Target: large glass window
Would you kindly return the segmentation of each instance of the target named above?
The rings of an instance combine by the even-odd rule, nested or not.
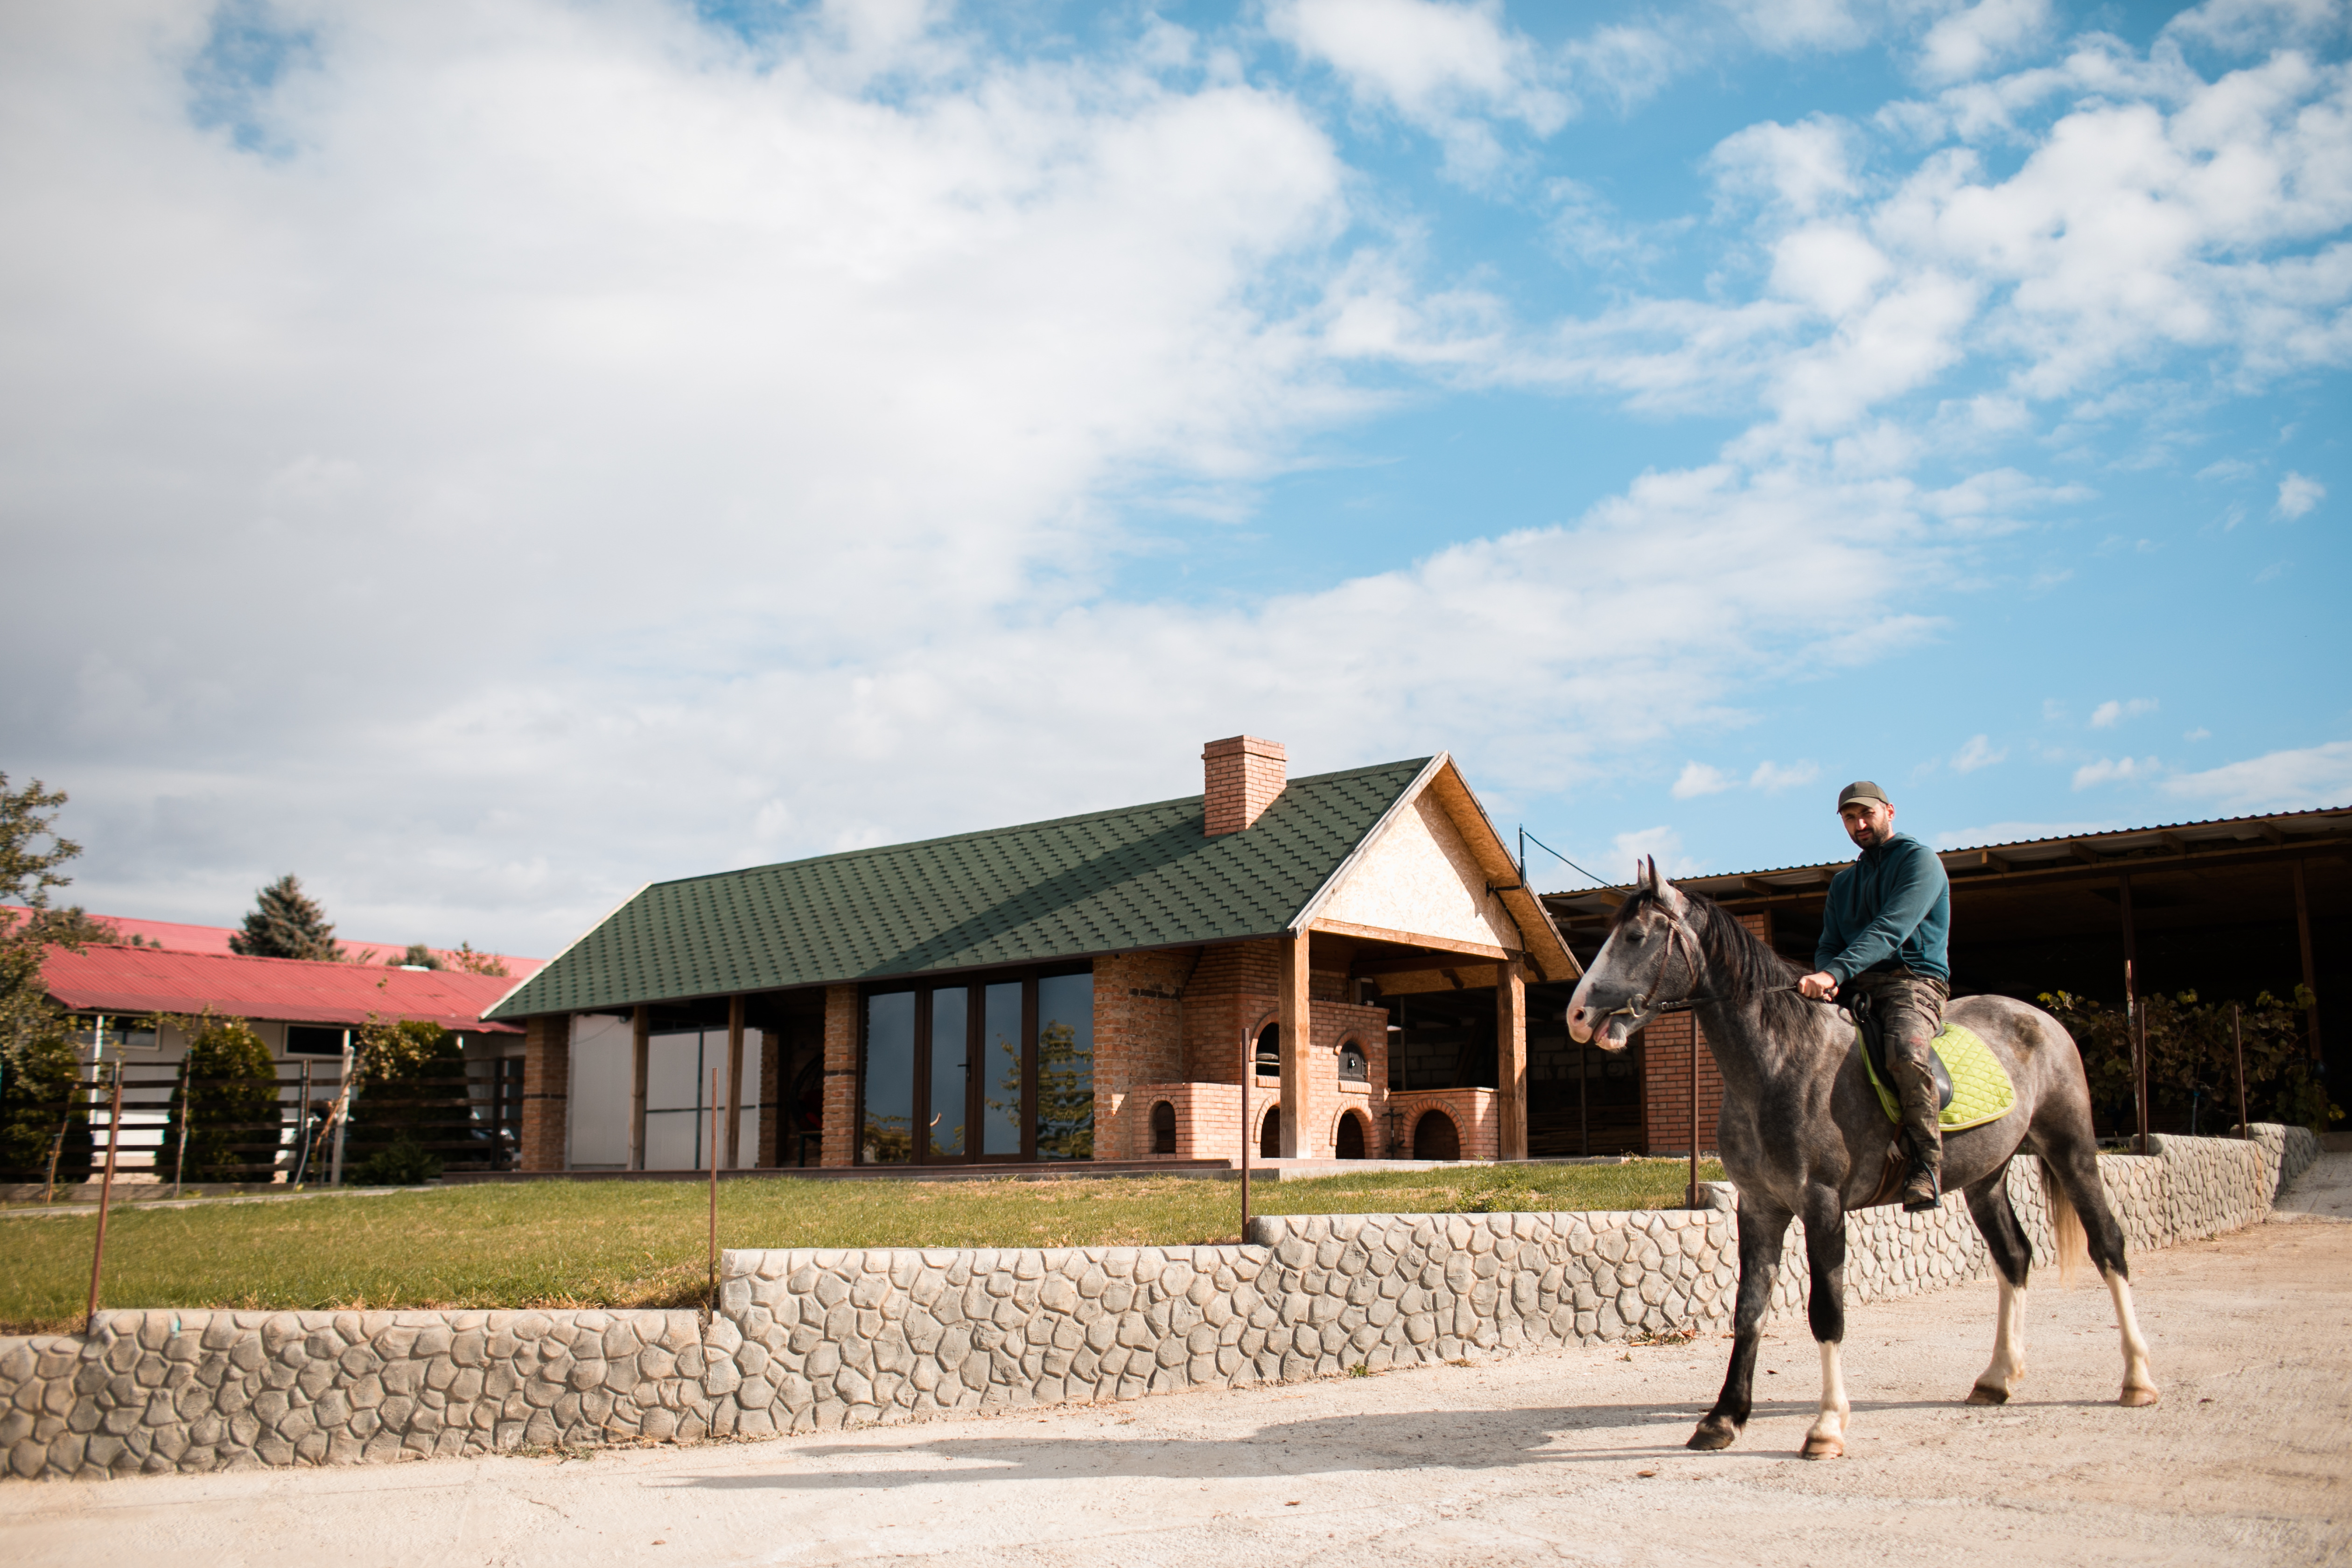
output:
[[[866,997],[860,1160],[876,1163],[1091,1158],[1093,1153],[1092,981],[1089,973],[1006,978],[873,993]]]
[[[1042,1159],[1090,1159],[1093,1154],[1094,1100],[1092,1079],[1092,976],[1087,973],[1049,977],[1038,982],[1037,1155]]]
[[[725,1128],[719,1127],[714,1148],[713,1106],[724,1107],[727,1090],[728,1034],[724,1027],[659,1031],[648,1036],[645,1149],[646,1170],[699,1170],[723,1158]],[[746,1102],[740,1110],[739,1163],[750,1164],[758,1144],[760,1033],[746,1029]]]
[[[861,1146],[861,1160],[870,1163],[904,1163],[913,1159],[913,1101],[916,994],[911,992],[877,994],[867,998]]]
[[[983,988],[982,1066],[982,1152],[985,1157],[1013,1159],[1021,1157],[1025,1121],[1024,984],[1015,982],[989,984]]]

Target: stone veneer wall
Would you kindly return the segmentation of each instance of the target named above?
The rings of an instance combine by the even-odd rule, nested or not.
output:
[[[707,1325],[695,1311],[273,1313],[161,1310],[102,1313],[93,1334],[0,1340],[0,1449],[13,1476],[79,1477],[374,1460],[650,1439],[750,1436],[1070,1400],[1126,1398],[1195,1386],[1235,1387],[1436,1360],[1720,1326],[1728,1317],[1738,1266],[1732,1194],[1717,1187],[1718,1208],[1699,1211],[1259,1217],[1247,1245],[1191,1247],[730,1251],[723,1256],[720,1310]],[[2158,1247],[2260,1220],[2279,1188],[2318,1153],[2308,1131],[2270,1127],[2253,1142],[2164,1138],[2154,1157],[2103,1156],[2103,1180],[2136,1248]],[[1989,1268],[1981,1242],[1956,1196],[1932,1215],[1878,1209],[1849,1217],[1848,1290],[1855,1305],[1979,1277]],[[2011,1194],[2042,1258],[2050,1247],[2037,1168],[2023,1161],[2011,1172]],[[1804,1286],[1801,1229],[1792,1227],[1775,1306],[1801,1310]]]

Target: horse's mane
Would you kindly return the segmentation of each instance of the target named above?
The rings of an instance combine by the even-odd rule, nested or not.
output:
[[[1767,1028],[1774,1032],[1802,1030],[1815,1022],[1811,1005],[1790,987],[1803,972],[1751,932],[1737,917],[1702,893],[1681,889],[1691,910],[1687,921],[1712,972],[1717,994],[1730,999],[1753,999],[1759,1005]],[[1644,887],[1618,905],[1612,921],[1612,932],[1659,901],[1656,892]]]

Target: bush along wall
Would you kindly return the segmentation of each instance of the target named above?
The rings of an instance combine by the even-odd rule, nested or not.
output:
[[[648,1440],[682,1442],[914,1420],[933,1415],[1295,1380],[1439,1360],[1721,1327],[1728,1319],[1737,1268],[1737,1219],[1721,1187],[1717,1209],[1694,1211],[1261,1217],[1244,1246],[1046,1249],[742,1250],[724,1253],[718,1311],[477,1311],[274,1312],[180,1310],[104,1312],[89,1334],[0,1340],[0,1449],[11,1476],[66,1478],[396,1459]],[[2158,1247],[2260,1221],[2283,1183],[2317,1156],[2307,1129],[2264,1127],[2253,1142],[2166,1137],[2152,1156],[2102,1156],[2102,1176],[2137,1249]],[[1849,1293],[1860,1304],[1986,1275],[1984,1248],[1955,1196],[1933,1215],[1880,1209],[1850,1217]],[[2037,1173],[2021,1162],[2011,1173],[2011,1194],[2042,1258],[2050,1247]],[[1780,1312],[1802,1311],[1794,1247],[1774,1297]]]

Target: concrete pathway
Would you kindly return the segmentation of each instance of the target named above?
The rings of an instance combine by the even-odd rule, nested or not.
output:
[[[2274,1217],[2286,1220],[2313,1219],[2352,1221],[2352,1152],[2325,1153],[2280,1196],[2274,1207]]]
[[[181,1568],[267,1561],[310,1564],[922,1563],[1107,1568],[1559,1563],[1984,1564],[2352,1563],[2352,1226],[2267,1225],[2137,1259],[2140,1308],[2165,1397],[2148,1411],[2114,1405],[2121,1365],[2104,1289],[2040,1288],[2030,1300],[2030,1373],[2020,1401],[2001,1409],[1957,1404],[1988,1355],[1995,1290],[1983,1284],[1856,1310],[1845,1358],[1854,1410],[1852,1458],[1813,1465],[1793,1458],[1817,1389],[1817,1354],[1799,1325],[1787,1325],[1767,1344],[1757,1418],[1738,1448],[1699,1457],[1680,1445],[1720,1381],[1725,1342],[1547,1353],[1237,1394],[1222,1392],[742,1445],[108,1482],[0,1484],[0,1548],[13,1565],[154,1560]]]

